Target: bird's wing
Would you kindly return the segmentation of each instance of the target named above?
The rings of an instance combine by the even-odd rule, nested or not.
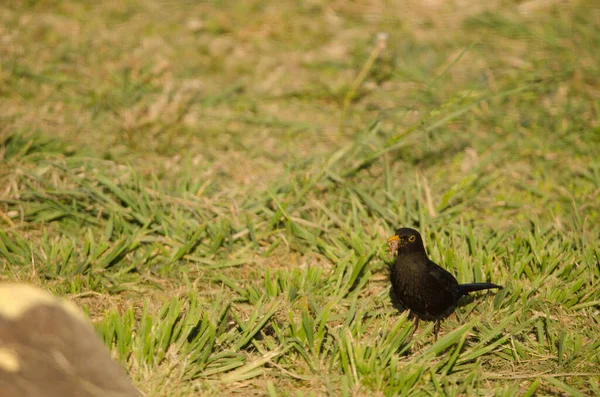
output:
[[[447,289],[457,289],[458,283],[455,277],[449,272],[443,268],[433,262],[429,259],[427,267],[428,273],[436,279],[440,287]]]
[[[454,302],[458,300],[459,296],[458,283],[454,276],[446,270],[433,262],[429,261],[427,268],[429,276],[430,276],[431,288],[438,292],[435,296],[435,300],[441,304],[444,302],[452,301]]]

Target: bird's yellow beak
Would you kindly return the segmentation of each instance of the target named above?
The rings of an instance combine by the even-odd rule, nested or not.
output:
[[[387,239],[387,242],[388,244],[396,241],[398,241],[401,239],[396,235],[394,235]]]

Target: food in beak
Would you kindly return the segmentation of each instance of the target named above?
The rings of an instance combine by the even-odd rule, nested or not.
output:
[[[396,235],[394,235],[387,240],[388,251],[389,253],[389,257],[393,257],[400,245],[400,238]]]

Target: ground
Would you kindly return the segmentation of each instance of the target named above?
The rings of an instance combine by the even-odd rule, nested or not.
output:
[[[352,395],[600,395],[600,288],[600,9],[595,1],[482,1],[244,2],[35,0],[7,1],[0,5],[0,276],[2,281],[22,281],[39,285],[84,307],[102,339],[142,391],[152,396],[225,395]],[[420,230],[430,257],[464,282],[491,281],[507,287],[499,293],[479,294],[443,323],[439,341],[433,341],[432,324],[424,323],[411,340],[411,319],[390,305],[386,240],[399,225]]]

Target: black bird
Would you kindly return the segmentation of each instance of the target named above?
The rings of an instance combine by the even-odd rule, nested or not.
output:
[[[396,262],[391,268],[390,278],[392,286],[392,293],[404,308],[408,309],[415,317],[415,331],[417,328],[419,319],[430,321],[435,321],[434,332],[436,341],[440,326],[440,321],[453,313],[460,298],[471,292],[495,288],[501,289],[504,287],[490,283],[479,283],[459,284],[453,275],[429,259],[426,253],[421,236],[416,230],[409,228],[400,228],[395,231],[395,235],[388,239],[387,243],[392,255],[397,253]]]

